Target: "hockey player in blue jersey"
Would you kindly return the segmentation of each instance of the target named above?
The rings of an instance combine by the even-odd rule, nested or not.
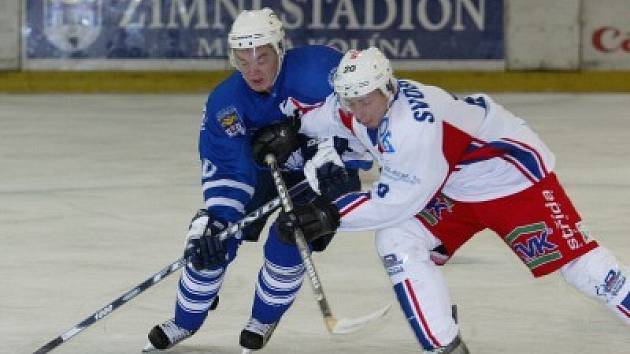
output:
[[[283,44],[284,32],[281,23],[271,9],[244,11],[237,16],[229,34],[230,62],[238,70],[215,88],[207,99],[199,139],[199,151],[202,169],[201,178],[205,208],[199,211],[192,220],[188,233],[187,248],[194,250],[179,279],[174,318],[155,326],[148,335],[149,342],[143,351],[165,350],[194,334],[201,326],[208,314],[218,304],[218,295],[226,269],[236,256],[237,251],[243,240],[256,241],[266,221],[262,220],[245,229],[240,238],[230,238],[223,243],[215,237],[200,237],[205,234],[216,235],[230,223],[235,222],[276,196],[275,188],[268,170],[258,167],[252,157],[252,136],[264,126],[296,124],[281,113],[280,106],[290,98],[293,104],[305,108],[310,104],[322,101],[333,91],[329,79],[342,56],[337,50],[323,46],[307,46],[286,51]],[[264,248],[265,261],[258,277],[251,317],[241,334],[240,343],[245,349],[256,350],[263,347],[284,313],[292,303],[303,281],[304,269],[297,248],[278,241],[276,228],[272,227]],[[286,150],[277,160],[286,160],[284,176],[289,186],[305,179],[301,168],[301,157]],[[331,200],[345,192],[361,189],[357,171],[350,169],[341,182],[332,184],[326,196]],[[324,250],[331,236],[318,244],[311,244],[313,250]],[[273,145],[274,136],[263,132],[260,141]],[[259,150],[269,148],[263,144],[253,147]]]

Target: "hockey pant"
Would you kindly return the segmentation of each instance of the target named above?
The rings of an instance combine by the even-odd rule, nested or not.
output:
[[[421,223],[412,218],[398,226],[376,231],[375,242],[377,251],[391,281],[399,303],[412,330],[423,349],[428,351],[448,345],[458,334],[458,326],[452,317],[450,296],[447,286],[440,269],[430,260],[430,250],[440,245],[440,241],[433,236]]]
[[[568,282],[587,295],[603,302],[615,312],[625,322],[629,324],[630,306],[628,271],[626,267],[620,267],[613,255],[606,249],[599,246],[587,230],[580,216],[553,173],[531,187],[511,196],[483,202],[459,202],[439,194],[417,217],[433,235],[440,239],[449,256],[476,233],[486,228],[494,230],[530,270],[535,277],[540,277],[558,270]]]

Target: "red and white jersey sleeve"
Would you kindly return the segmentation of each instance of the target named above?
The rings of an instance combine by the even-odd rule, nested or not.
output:
[[[466,102],[479,105],[485,109],[486,115],[484,122],[450,176],[442,191],[446,195],[455,200],[470,202],[496,199],[522,191],[546,177],[555,168],[555,157],[544,143],[525,121],[517,117],[486,95],[476,94],[465,98]]]

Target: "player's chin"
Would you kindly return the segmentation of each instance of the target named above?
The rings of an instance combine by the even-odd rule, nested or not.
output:
[[[269,91],[269,87],[272,85],[269,85],[268,80],[262,79],[258,80],[249,80],[248,83],[251,89],[257,92],[265,92]]]

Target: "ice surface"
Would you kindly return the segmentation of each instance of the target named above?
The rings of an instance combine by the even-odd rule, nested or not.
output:
[[[190,218],[202,204],[196,151],[198,128],[205,95],[0,95],[0,353],[30,353],[179,257]],[[474,354],[630,353],[630,331],[603,306],[580,295],[555,274],[535,281],[512,253],[491,233],[482,233],[465,246],[444,270],[459,314],[463,337]],[[556,171],[595,236],[623,262],[630,265],[630,167],[630,95],[502,94],[493,97],[530,122],[558,156]],[[328,335],[307,282],[263,353],[417,353],[417,345],[396,303],[388,280],[375,253],[372,233],[339,234],[327,252],[313,256],[334,313],[339,318],[357,318],[390,303],[395,305],[384,320],[358,333],[342,336]],[[57,353],[139,353],[151,326],[172,316],[177,276],[170,277],[56,349]],[[169,352],[176,353],[239,353],[238,336],[249,316],[256,274],[261,261],[261,243],[246,243],[227,274],[219,305],[196,335]]]

